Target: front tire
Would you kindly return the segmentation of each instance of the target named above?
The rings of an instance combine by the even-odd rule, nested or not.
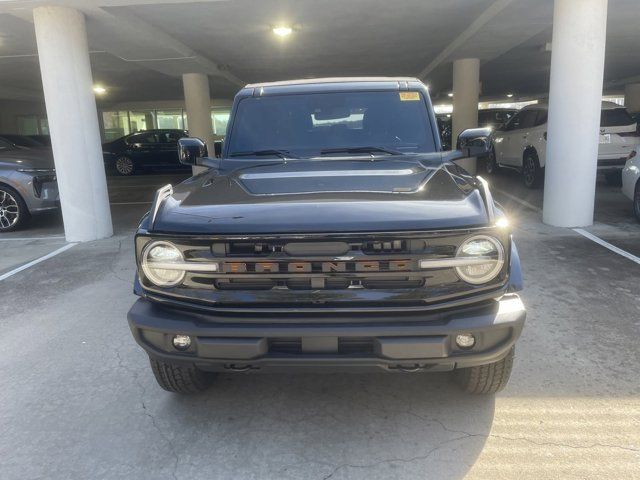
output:
[[[499,167],[496,160],[495,150],[492,148],[489,153],[486,159],[485,160],[485,170],[488,175],[492,175],[496,173],[498,171]]]
[[[512,347],[507,355],[501,360],[497,362],[468,368],[462,368],[454,371],[454,380],[465,392],[473,394],[491,394],[496,393],[504,389],[508,382],[512,369],[513,361],[515,354],[515,347]]]
[[[170,392],[184,394],[193,394],[202,392],[208,389],[212,382],[213,375],[202,371],[193,366],[186,366],[173,364],[150,358],[151,367],[157,382],[160,387]]]
[[[636,184],[634,192],[634,199],[633,203],[634,213],[636,218],[639,223],[640,221],[640,182],[639,180]]]
[[[537,188],[541,185],[544,175],[543,170],[540,166],[537,154],[533,152],[529,152],[524,155],[523,162],[522,172],[524,185],[528,188],[533,189]]]
[[[622,184],[622,171],[620,170],[615,170],[617,171],[609,172],[605,173],[605,180],[608,185],[613,186],[621,186]]]
[[[18,192],[12,188],[5,185],[0,185],[0,233],[10,232],[22,227],[28,222],[30,215],[26,204]]]
[[[126,156],[121,156],[116,159],[114,166],[115,171],[118,175],[125,176],[129,176],[135,174],[135,166],[131,158]]]

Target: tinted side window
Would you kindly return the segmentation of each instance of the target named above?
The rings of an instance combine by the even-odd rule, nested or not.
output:
[[[521,121],[523,112],[519,112],[512,117],[506,126],[505,130],[516,130],[520,128]]]
[[[618,108],[610,110],[601,110],[601,127],[605,127],[626,126],[631,125],[635,122],[626,109],[622,108]]]
[[[537,110],[527,110],[522,112],[521,113],[520,128],[524,129],[525,128],[532,128],[536,123],[538,112]]]
[[[159,143],[156,134],[152,133],[142,133],[130,137],[127,143],[132,144],[139,143],[144,144]]]
[[[160,143],[168,143],[172,144],[177,143],[177,142],[181,136],[178,132],[162,132],[158,134],[158,138]]]
[[[535,126],[540,126],[547,123],[548,115],[548,111],[546,110],[539,110],[537,116],[535,123]]]

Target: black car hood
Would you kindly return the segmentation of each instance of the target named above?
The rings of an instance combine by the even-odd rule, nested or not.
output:
[[[334,159],[322,161],[304,161],[274,162],[249,166],[228,171],[212,170],[191,178],[174,188],[174,194],[164,201],[156,216],[152,231],[171,233],[213,234],[256,234],[397,231],[466,227],[486,224],[487,218],[483,201],[477,189],[456,172],[458,168],[450,164],[432,166],[415,159],[395,159],[367,161],[360,159]]]

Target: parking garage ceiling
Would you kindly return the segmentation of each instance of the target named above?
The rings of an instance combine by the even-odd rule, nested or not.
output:
[[[451,87],[451,61],[457,58],[481,57],[482,96],[486,99],[501,99],[511,92],[518,98],[538,97],[548,92],[552,27],[553,0],[450,0],[446,1],[402,0],[220,0],[203,2],[150,0],[60,0],[52,2],[0,0],[0,98],[39,99],[42,95],[35,38],[30,9],[42,3],[65,5],[80,9],[86,14],[94,79],[108,88],[107,102],[178,99],[182,97],[181,73],[202,72],[210,75],[213,98],[230,98],[243,83],[303,77],[355,75],[398,75],[421,76],[429,84],[435,98],[445,98]],[[640,81],[640,36],[634,11],[640,11],[637,0],[609,0],[609,10],[605,86],[609,93],[620,91],[626,82]],[[272,27],[283,24],[293,26],[293,32],[288,38],[279,38],[272,34]]]

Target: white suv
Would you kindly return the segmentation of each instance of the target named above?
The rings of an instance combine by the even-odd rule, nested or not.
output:
[[[640,156],[633,154],[627,162],[622,174],[622,193],[633,201],[633,205],[634,213],[638,221],[640,222]]]
[[[541,185],[544,177],[546,149],[548,104],[535,104],[523,108],[501,129],[493,132],[493,148],[485,163],[487,172],[492,173],[499,167],[514,168],[522,173],[525,186],[531,189]],[[598,157],[598,171],[604,174],[608,183],[620,184],[620,173],[631,153],[640,142],[636,123],[625,108],[611,102],[602,102],[599,152]]]

